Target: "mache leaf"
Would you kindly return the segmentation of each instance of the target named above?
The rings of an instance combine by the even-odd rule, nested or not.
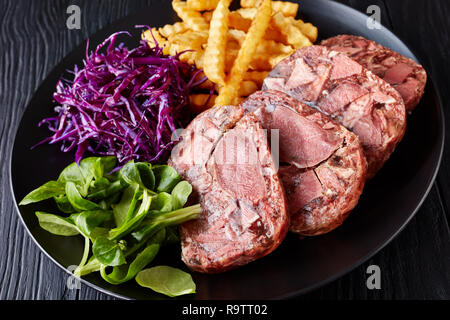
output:
[[[93,178],[93,174],[86,177],[84,176],[82,171],[76,162],[73,162],[64,169],[59,176],[57,181],[65,185],[69,182],[74,183],[77,188],[79,192],[83,197],[87,196],[90,183]]]
[[[84,199],[83,198],[76,187],[75,183],[71,182],[67,182],[66,184],[65,191],[66,189],[66,194],[71,205],[77,210],[82,211],[100,209],[100,207],[95,203],[88,200]]]
[[[19,205],[26,205],[32,203],[39,202],[57,196],[64,195],[65,191],[65,187],[64,184],[57,181],[49,181],[38,188],[32,191],[23,198]]]
[[[152,196],[149,195],[146,188],[143,193],[143,198],[140,206],[136,214],[134,214],[132,218],[128,219],[128,218],[118,227],[110,230],[109,237],[111,239],[118,239],[133,231],[142,221],[145,218],[149,211],[152,199]]]
[[[160,192],[162,193],[159,193],[153,198],[152,203],[150,208],[150,212],[153,213],[167,212],[172,211],[173,201],[172,195],[168,193],[164,192]]]
[[[172,197],[172,206],[173,210],[176,210],[182,208],[186,203],[188,199],[188,198],[192,191],[192,187],[190,183],[186,181],[181,181],[174,187],[171,193]]]
[[[67,219],[56,215],[38,211],[35,213],[38,219],[40,226],[47,231],[53,234],[64,236],[73,236],[79,234],[79,231],[76,226]]]
[[[119,175],[124,184],[129,184],[137,183],[141,188],[150,190],[154,189],[155,182],[155,178],[150,164],[141,162],[135,163],[134,161],[130,161],[119,171]]]
[[[113,271],[109,274],[106,273],[106,267],[102,265],[101,271],[101,275],[103,279],[112,284],[117,285],[130,280],[136,276],[139,271],[140,271],[154,259],[157,254],[159,250],[160,246],[159,244],[150,244],[142,251],[137,255],[135,259],[128,265],[121,265],[113,268]]]
[[[153,234],[162,228],[167,227],[175,226],[190,220],[199,218],[201,212],[201,208],[200,204],[191,206],[165,213],[155,214],[151,216],[142,223],[141,227],[132,233],[132,235],[138,242],[145,238]]]
[[[196,286],[192,279],[191,275],[179,269],[168,266],[156,266],[151,268],[140,271],[136,277],[136,282],[140,285],[151,289],[155,291],[166,295],[172,297],[188,294],[196,293]]]
[[[142,162],[137,162],[136,165],[142,182],[145,187],[150,190],[154,190],[155,186],[155,177],[153,172],[151,169],[151,165],[150,163]]]
[[[134,183],[125,188],[121,198],[120,202],[114,205],[113,206],[113,210],[115,222],[117,227],[119,227],[126,221],[131,219],[133,215],[139,198],[142,193],[139,188],[138,184]]]
[[[126,263],[125,257],[121,247],[116,241],[110,240],[104,237],[99,237],[95,239],[92,249],[94,257],[102,264],[108,266],[117,266]]]
[[[181,177],[175,169],[167,165],[159,165],[153,167],[153,171],[155,175],[156,181],[156,192],[171,192],[174,187],[181,179]]]
[[[69,217],[77,227],[85,236],[90,237],[92,232],[100,225],[111,218],[113,212],[105,210],[94,210],[92,211],[84,211],[80,213],[73,214]]]
[[[60,210],[64,213],[72,213],[76,212],[75,208],[71,205],[66,195],[64,194],[65,195],[55,196],[54,199],[56,204],[59,210]]]

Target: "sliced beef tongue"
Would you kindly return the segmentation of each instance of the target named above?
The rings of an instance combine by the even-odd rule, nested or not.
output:
[[[406,128],[405,106],[399,93],[389,84],[342,53],[330,50],[323,46],[309,46],[301,49],[283,60],[272,70],[264,81],[263,89],[273,89],[282,91],[331,117],[355,133],[359,138],[368,162],[368,177],[373,177],[388,158],[402,138]]]
[[[243,115],[244,109],[234,106],[224,106],[208,110],[196,117],[182,134],[182,139],[173,150],[169,163],[187,180],[192,183],[202,206],[202,213],[199,219],[187,222],[180,227],[180,233],[182,245],[182,259],[191,269],[201,272],[213,273],[225,271],[250,262],[266,255],[272,251],[281,243],[287,232],[289,224],[289,218],[286,207],[286,200],[269,148],[266,135],[256,117],[252,114]]]
[[[288,206],[291,219],[290,230],[297,233],[308,236],[322,234],[330,231],[340,225],[357,203],[361,194],[366,178],[366,161],[356,135],[324,115],[282,92],[273,90],[266,90],[257,92],[248,97],[241,105],[245,110],[257,116],[262,125],[269,133],[278,130],[279,137],[280,161],[288,165],[280,167],[279,173],[286,193]]]
[[[375,42],[364,38],[360,36],[348,35],[340,35],[322,41],[321,45],[326,46],[330,49],[344,53],[363,66],[392,85],[400,94],[404,101],[407,112],[412,112],[419,102],[424,92],[427,78],[426,72],[422,66],[414,61]]]

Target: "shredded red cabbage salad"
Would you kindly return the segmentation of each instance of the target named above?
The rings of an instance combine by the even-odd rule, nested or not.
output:
[[[149,162],[162,162],[166,161],[176,141],[171,138],[175,130],[187,124],[185,114],[182,109],[189,104],[189,92],[207,78],[197,79],[200,72],[196,67],[179,61],[180,52],[177,56],[164,55],[160,46],[150,48],[146,42],[141,40],[139,46],[130,50],[122,44],[115,46],[116,37],[120,34],[127,34],[131,36],[128,32],[118,32],[113,34],[89,53],[89,40],[86,49],[86,57],[83,61],[84,67],[80,69],[76,66],[73,71],[73,80],[59,79],[53,98],[60,105],[55,108],[56,116],[42,120],[38,125],[47,124],[53,135],[38,143],[62,143],[61,150],[65,153],[76,148],[75,160],[78,164],[86,151],[96,155],[114,155],[122,165],[132,159]]]

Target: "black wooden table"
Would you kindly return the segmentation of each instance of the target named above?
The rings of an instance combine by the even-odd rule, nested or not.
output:
[[[14,133],[23,111],[40,83],[57,63],[74,48],[91,34],[118,19],[158,1],[144,0],[79,0],[31,0],[25,1],[1,0],[0,21],[0,178],[0,299],[113,299],[108,296],[86,286],[82,285],[80,290],[70,290],[66,285],[68,275],[47,258],[38,248],[27,234],[15,211],[9,185],[9,176],[6,160],[12,149]],[[345,276],[324,287],[299,298],[309,299],[450,299],[450,233],[449,229],[450,213],[450,150],[446,148],[438,177],[428,197],[416,215],[398,237],[371,259]],[[381,20],[414,51],[438,86],[444,106],[447,125],[450,125],[450,35],[450,0],[340,0],[345,3],[365,13],[369,5],[378,5],[381,9]],[[66,27],[67,9],[72,3],[81,7],[81,30],[70,30]],[[381,268],[381,290],[368,290],[366,286],[367,267],[374,264]],[[445,139],[450,142],[450,128]]]

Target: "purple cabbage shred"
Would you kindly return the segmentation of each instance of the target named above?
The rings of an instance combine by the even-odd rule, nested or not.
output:
[[[76,66],[73,71],[73,81],[62,78],[58,81],[53,98],[59,105],[54,109],[57,115],[43,120],[38,125],[46,124],[53,135],[40,142],[36,146],[45,143],[61,143],[61,151],[68,152],[75,149],[75,161],[79,163],[86,151],[96,155],[112,155],[117,157],[119,163],[123,164],[131,160],[162,163],[166,161],[177,139],[172,139],[176,129],[185,126],[190,119],[185,110],[189,102],[189,92],[207,78],[198,79],[200,71],[194,66],[180,61],[178,56],[164,55],[162,48],[157,45],[153,48],[149,47],[146,41],[141,40],[139,46],[130,50],[122,44],[115,46],[117,36],[123,33],[131,35],[127,32],[118,32],[111,35],[92,52],[88,53],[89,41],[87,45],[84,67],[80,69]]]

